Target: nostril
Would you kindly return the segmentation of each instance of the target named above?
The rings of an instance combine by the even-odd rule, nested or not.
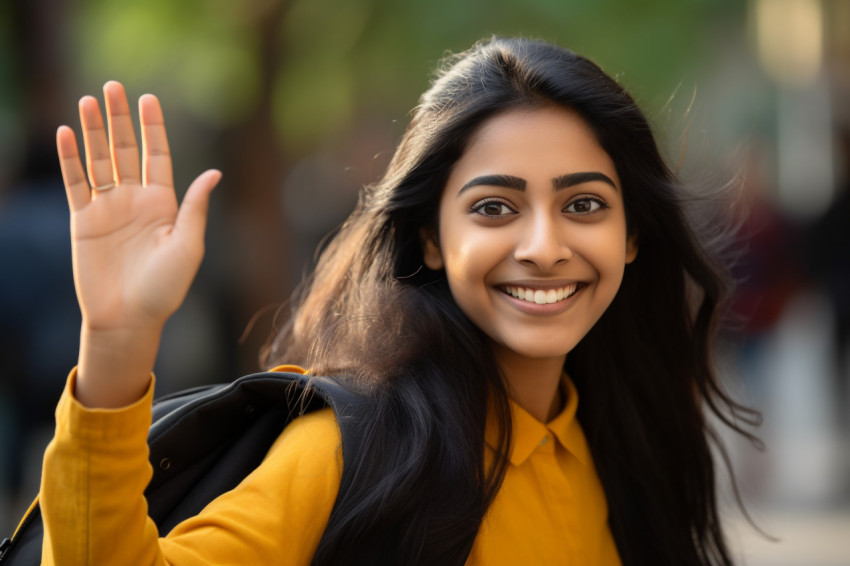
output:
[[[541,269],[545,270],[553,266],[561,264],[570,260],[573,258],[573,253],[570,247],[553,242],[549,245],[530,247],[518,247],[514,255],[515,260],[526,265],[534,265]]]

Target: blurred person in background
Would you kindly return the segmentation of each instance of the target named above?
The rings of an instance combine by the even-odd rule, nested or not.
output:
[[[804,239],[806,264],[814,281],[818,284],[828,299],[834,315],[834,393],[832,397],[843,435],[850,434],[850,388],[847,383],[850,378],[850,109],[839,109],[839,116],[844,115],[836,124],[839,161],[843,168],[842,182],[838,187],[836,196],[828,210],[807,229]],[[850,491],[850,483],[845,486]]]

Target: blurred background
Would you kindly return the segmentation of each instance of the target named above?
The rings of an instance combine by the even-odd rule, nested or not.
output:
[[[772,541],[747,524],[726,481],[721,494],[731,542],[744,565],[850,565],[850,160],[850,0],[432,0],[10,0],[0,4],[0,500],[0,537],[9,535],[37,489],[41,454],[51,434],[53,408],[76,356],[80,318],[72,283],[67,211],[53,138],[58,124],[78,125],[76,101],[111,79],[123,81],[131,99],[150,91],[160,96],[167,120],[179,192],[204,168],[220,167],[225,177],[214,193],[205,262],[184,306],[167,326],[157,367],[159,394],[201,383],[225,381],[260,369],[256,354],[275,324],[275,314],[310,266],[317,244],[353,208],[359,188],[381,176],[412,109],[441,58],[489,35],[525,35],[550,40],[589,56],[629,89],[652,120],[672,166],[700,187],[739,182],[740,197],[729,201],[730,213],[743,221],[738,236],[736,323],[725,333],[717,364],[730,390],[765,414],[759,433],[768,448],[763,453],[729,435],[727,441],[743,499],[756,524],[779,542]]]

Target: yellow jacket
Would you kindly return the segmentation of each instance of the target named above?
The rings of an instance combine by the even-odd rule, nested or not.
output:
[[[144,397],[132,405],[117,410],[89,410],[73,399],[75,375],[72,371],[56,412],[56,433],[45,454],[40,499],[45,529],[42,565],[180,565],[309,564],[324,529],[337,494],[342,468],[339,430],[330,408],[297,418],[278,437],[260,466],[233,489],[214,500],[199,514],[186,520],[161,539],[148,513],[143,493],[151,474],[146,439],[151,417],[153,379]],[[567,406],[546,426],[512,403],[514,443],[504,483],[483,522],[467,563],[471,565],[531,564],[620,565],[620,561],[607,524],[607,506],[586,442],[575,416],[578,400],[574,385],[566,379]],[[492,426],[486,436],[492,451]]]

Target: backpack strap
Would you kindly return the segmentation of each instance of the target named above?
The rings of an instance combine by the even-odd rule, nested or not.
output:
[[[197,514],[213,499],[237,486],[240,481],[259,465],[270,447],[286,426],[297,416],[329,406],[334,410],[342,435],[343,461],[354,461],[352,450],[360,444],[355,427],[347,427],[360,402],[360,397],[331,379],[293,373],[265,372],[242,377],[227,385],[209,386],[166,398],[154,405],[154,421],[149,434],[150,460],[155,472],[145,492],[149,507],[149,513],[163,536],[184,519]]]

